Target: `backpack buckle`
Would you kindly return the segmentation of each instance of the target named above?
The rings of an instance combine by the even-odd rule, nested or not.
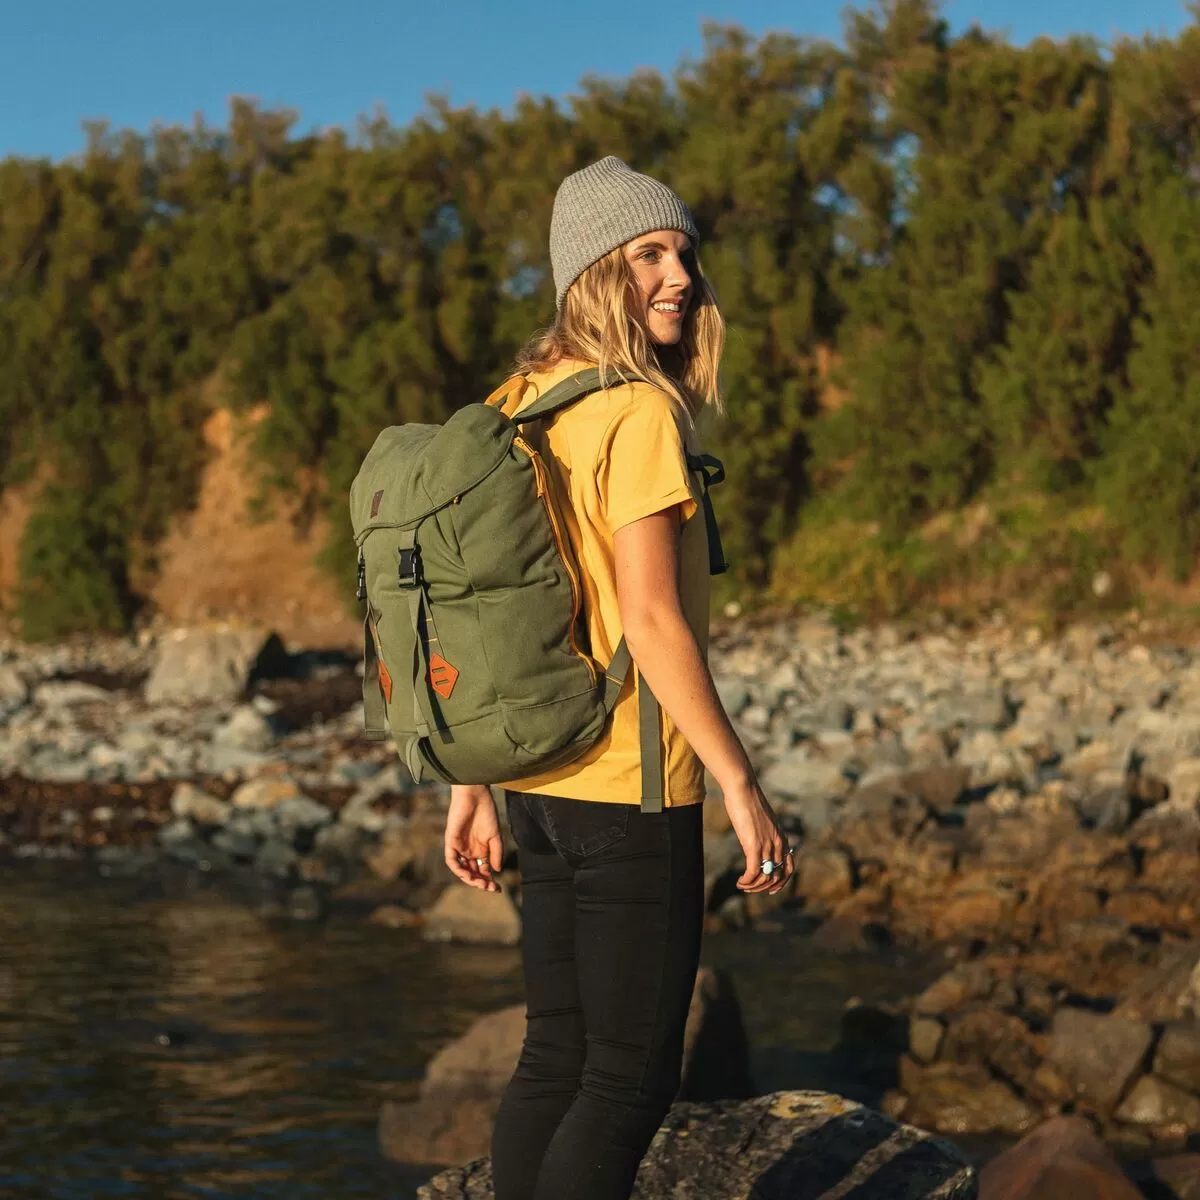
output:
[[[418,547],[399,549],[398,586],[402,589],[412,589],[420,586],[420,552]]]

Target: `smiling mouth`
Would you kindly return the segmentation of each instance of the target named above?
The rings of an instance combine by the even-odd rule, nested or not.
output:
[[[654,311],[667,315],[682,315],[684,305],[678,302],[672,302],[664,301],[662,302],[656,302],[651,306]]]

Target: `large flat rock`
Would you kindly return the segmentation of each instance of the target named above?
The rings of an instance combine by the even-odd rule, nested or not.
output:
[[[252,627],[181,629],[164,638],[145,686],[145,699],[151,705],[199,702],[213,703],[231,701],[241,696],[255,673],[269,677],[287,671],[288,654],[276,634]]]
[[[926,1133],[835,1095],[803,1091],[775,1093],[750,1100],[674,1106],[641,1165],[632,1200],[888,1200],[975,1200],[979,1193],[976,1174],[954,1147]],[[482,1159],[441,1173],[418,1191],[418,1200],[493,1200],[490,1164]]]
[[[381,1111],[378,1133],[384,1154],[396,1160],[425,1163],[461,1163],[487,1153],[494,1118],[503,1091],[520,1057],[525,1030],[525,1007],[518,1005],[479,1018],[462,1037],[443,1048],[429,1063],[418,1100],[411,1103],[386,1102]],[[749,1073],[749,1049],[741,1012],[731,980],[722,973],[705,967],[698,974],[685,1028],[683,1077],[679,1096],[690,1101],[748,1097],[755,1091]]]

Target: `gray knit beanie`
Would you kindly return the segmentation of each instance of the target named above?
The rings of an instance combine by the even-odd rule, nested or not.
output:
[[[661,229],[683,232],[697,245],[700,238],[688,206],[667,185],[633,170],[619,159],[610,155],[566,177],[558,188],[553,207],[550,232],[550,255],[556,291],[556,306],[561,308],[569,287],[587,268],[613,250],[638,236]]]

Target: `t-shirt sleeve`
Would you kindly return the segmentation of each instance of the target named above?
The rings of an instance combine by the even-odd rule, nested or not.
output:
[[[696,512],[697,504],[686,461],[684,415],[670,397],[655,389],[634,384],[630,401],[615,414],[601,443],[595,472],[601,512],[610,532],[675,505],[681,505],[681,520],[686,521]]]

